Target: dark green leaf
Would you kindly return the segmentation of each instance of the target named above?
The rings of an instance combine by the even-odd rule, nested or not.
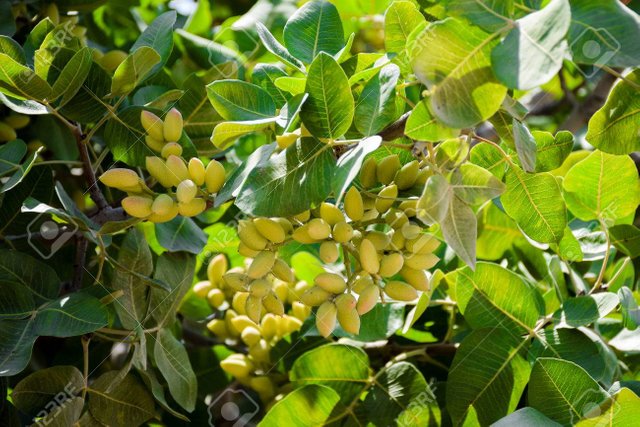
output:
[[[160,244],[166,249],[173,252],[181,251],[185,251],[196,255],[200,253],[206,243],[206,237],[202,231],[191,218],[179,216],[172,220],[164,223],[160,223],[155,225],[156,236]]]
[[[197,395],[197,380],[192,368],[185,347],[173,335],[168,329],[161,329],[157,335],[157,340],[154,345],[154,354],[156,362],[160,371],[168,383],[170,393],[175,400],[179,404],[186,410],[190,412],[194,411]]]
[[[292,392],[276,403],[258,425],[261,427],[278,427],[284,425],[295,427],[317,426],[324,425],[325,421],[328,420],[334,407],[338,402],[340,397],[335,391],[328,387],[319,385],[310,384],[297,389]]]

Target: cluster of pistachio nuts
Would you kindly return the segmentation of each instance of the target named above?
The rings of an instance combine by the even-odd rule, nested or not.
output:
[[[225,170],[221,163],[215,160],[210,160],[207,166],[197,157],[186,159],[182,157],[182,147],[178,142],[183,132],[183,119],[178,109],[172,109],[166,115],[164,121],[150,111],[142,111],[141,116],[142,127],[147,131],[145,142],[151,150],[160,154],[146,157],[145,165],[148,172],[167,192],[157,194],[151,190],[135,171],[124,168],[112,168],[100,176],[100,181],[107,186],[116,188],[129,194],[121,202],[124,209],[129,215],[158,223],[169,221],[179,215],[190,217],[198,215],[206,209],[208,200],[221,189],[225,181]]]
[[[207,268],[207,280],[196,283],[193,288],[195,294],[206,299],[218,315],[208,322],[207,327],[218,338],[232,342],[240,342],[247,346],[247,353],[235,353],[221,362],[221,367],[243,384],[254,389],[265,403],[270,402],[279,393],[278,384],[284,381],[273,367],[273,362],[270,357],[271,349],[283,338],[300,329],[304,320],[311,314],[311,309],[299,301],[299,294],[304,290],[300,288],[304,283],[295,284],[293,273],[285,263],[276,268],[279,274],[259,279],[269,281],[269,285],[262,285],[263,289],[267,287],[271,289],[260,301],[256,300],[256,295],[243,287],[238,287],[236,279],[241,275],[249,274],[256,275],[255,269],[229,268],[226,256],[219,254],[212,258]],[[263,304],[257,311],[255,304]],[[285,312],[284,303],[290,308]],[[259,310],[260,316],[255,316]]]
[[[25,127],[29,124],[30,120],[30,116],[11,112],[8,116],[3,117],[0,121],[0,142],[6,142],[14,140],[18,137],[16,131]]]

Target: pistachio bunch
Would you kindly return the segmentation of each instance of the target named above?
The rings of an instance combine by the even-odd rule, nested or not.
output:
[[[164,121],[150,111],[141,111],[141,123],[147,133],[145,140],[150,149],[161,154],[146,157],[146,168],[149,173],[167,192],[161,193],[153,192],[139,175],[132,170],[124,168],[114,168],[107,171],[98,178],[102,183],[110,187],[116,188],[129,194],[121,201],[123,209],[131,216],[158,223],[170,221],[178,215],[189,217],[196,216],[206,209],[208,200],[221,189],[225,181],[225,170],[221,163],[213,159],[206,165],[197,157],[186,159],[182,157],[183,148],[178,142],[183,132],[183,119],[178,109],[172,109],[166,115]]]
[[[269,274],[291,282],[291,277],[278,277],[289,273],[290,269],[286,262],[277,257],[278,248],[292,241],[304,244],[319,244],[320,259],[327,265],[326,271],[316,277],[312,286],[300,295],[300,302],[309,307],[316,307],[316,326],[320,334],[326,337],[332,333],[338,323],[347,332],[358,335],[360,327],[360,316],[372,310],[379,301],[385,301],[385,297],[400,301],[413,301],[422,292],[429,290],[429,279],[425,270],[432,268],[440,259],[433,253],[441,243],[433,236],[427,234],[415,218],[417,197],[398,201],[398,190],[406,191],[415,186],[423,186],[429,173],[416,160],[403,166],[395,153],[378,161],[370,157],[363,165],[360,175],[361,190],[354,186],[347,191],[342,206],[325,202],[315,209],[303,212],[290,218],[270,218],[260,217],[241,221],[238,228],[240,240],[239,253],[253,259],[246,272],[228,272],[224,278],[231,288],[248,293],[245,309],[248,316],[257,322],[267,306],[267,311],[282,312],[281,303],[273,294],[270,281],[265,279]],[[336,264],[342,257],[342,264]]]
[[[18,137],[16,131],[25,127],[29,124],[30,120],[30,116],[11,112],[8,116],[3,117],[0,121],[0,142],[6,142],[14,140]]]
[[[311,309],[299,302],[300,286],[305,283],[294,284],[294,276],[286,264],[281,266],[280,277],[273,275],[262,275],[260,279],[266,281],[262,285],[254,284],[253,292],[248,286],[238,286],[237,277],[250,275],[255,275],[255,267],[229,269],[226,257],[220,254],[212,258],[207,268],[207,280],[196,283],[193,288],[195,294],[206,299],[219,315],[208,322],[207,327],[215,336],[230,342],[240,342],[247,346],[247,354],[241,353],[233,354],[220,363],[222,368],[243,384],[255,390],[264,402],[270,402],[278,392],[279,376],[273,369],[270,353],[274,345],[286,336],[300,329],[304,320],[310,315]],[[257,302],[255,291],[259,286],[262,293],[268,286],[270,290]],[[259,303],[263,304],[258,311],[255,306]],[[285,310],[285,303],[289,307],[288,314]],[[259,310],[260,316],[255,316]]]

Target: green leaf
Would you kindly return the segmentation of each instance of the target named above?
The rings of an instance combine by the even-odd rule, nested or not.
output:
[[[219,80],[207,85],[207,93],[209,100],[219,114],[226,120],[249,121],[273,118],[276,114],[276,107],[273,99],[267,91],[256,85],[238,80]]]
[[[21,285],[14,282],[6,282],[2,281],[0,284],[0,319],[23,318],[27,317],[32,314],[35,308],[34,300],[30,292]]]
[[[335,174],[336,162],[329,145],[324,144],[314,138],[301,138],[292,145],[260,166],[256,166],[246,180],[234,203],[245,213],[256,216],[288,216],[300,213],[324,201],[331,191],[332,187],[332,178]],[[277,194],[296,194],[296,196],[285,203],[273,196]]]
[[[520,425],[524,426],[525,425],[529,427],[560,427],[561,425],[550,419],[536,409],[529,407],[524,407],[512,413],[492,424],[493,427],[508,427]]]
[[[612,155],[599,151],[595,151],[589,156],[572,167],[566,175],[563,181],[566,202],[568,207],[574,215],[583,220],[599,219],[610,225],[621,219],[633,214],[640,203],[640,179],[633,160],[629,157]]]
[[[278,121],[278,117],[271,117],[257,120],[239,121],[229,121],[220,123],[216,125],[211,136],[211,141],[218,149],[223,150],[227,149],[235,143],[239,137],[249,134],[273,128],[273,124]]]
[[[495,146],[491,144],[477,144],[471,149],[470,158],[471,163],[476,164],[491,172],[496,178],[502,180],[506,172],[507,160],[502,154],[500,150]]]
[[[93,382],[88,390],[89,394],[89,410],[92,416],[101,423],[115,427],[125,427],[142,424],[155,416],[154,400],[145,387],[136,380],[134,376],[128,375],[122,379],[120,377],[121,373],[116,371],[109,371],[102,375]]]
[[[26,57],[24,52],[21,46],[14,40],[10,37],[4,35],[0,35],[0,53],[7,55],[19,63],[24,64],[26,63]]]
[[[321,273],[325,272],[322,262],[315,256],[308,252],[302,251],[296,251],[291,257],[290,264],[294,271],[297,279],[305,281],[309,284],[313,284],[316,276]]]
[[[437,174],[430,177],[427,181],[422,194],[416,206],[417,212],[417,218],[427,225],[434,224],[443,221],[447,213],[453,197],[453,192],[450,184],[444,176]]]
[[[340,157],[337,162],[337,166],[335,169],[335,174],[333,178],[333,194],[337,204],[341,201],[342,197],[350,185],[357,176],[364,160],[366,156],[377,149],[382,142],[382,138],[378,136],[365,138],[360,141],[357,146],[353,148],[348,152]]]
[[[368,136],[374,135],[383,129],[397,118],[396,99],[396,87],[400,74],[400,70],[398,66],[394,64],[388,64],[366,84],[361,93],[355,108],[354,123],[356,127],[363,135]]]
[[[463,17],[475,25],[487,31],[497,31],[504,28],[514,13],[514,0],[503,0],[499,1],[483,2],[476,0],[446,0],[445,3],[447,12],[452,15]]]
[[[22,140],[16,139],[17,140],[10,141],[0,146],[0,176],[3,176],[8,173],[12,172],[20,166],[20,162],[27,152],[27,145]]]
[[[173,27],[175,23],[177,15],[175,11],[168,11],[156,17],[153,21],[141,34],[130,49],[131,53],[135,51],[139,48],[145,46],[153,49],[160,57],[159,61],[150,72],[150,76],[154,74],[165,65],[173,49]]]
[[[567,131],[561,131],[555,134],[555,138],[550,132],[534,131],[532,133],[535,139],[537,146],[535,172],[541,172],[555,170],[561,166],[572,151],[574,140],[573,134]]]
[[[304,66],[301,61],[292,55],[285,47],[281,45],[263,24],[257,21],[256,26],[257,33],[266,49],[280,59],[286,64],[291,66],[299,71],[304,72]]]
[[[30,360],[33,346],[38,335],[34,331],[33,319],[25,320],[0,320],[0,339],[3,344],[0,348],[0,377],[16,375],[25,369]]]
[[[549,81],[562,67],[562,62],[568,47],[565,39],[571,20],[571,13],[568,0],[552,0],[543,9],[529,14],[513,23],[514,27],[491,53],[493,69],[497,77],[509,87],[525,90],[532,89]]]
[[[92,51],[88,46],[76,52],[63,69],[53,85],[50,100],[55,100],[62,97],[56,108],[61,108],[66,104],[77,94],[88,75],[90,71],[92,63]]]
[[[287,48],[292,55],[305,63],[311,63],[322,52],[333,55],[339,52],[344,45],[344,32],[340,16],[336,7],[327,1],[321,0],[306,3],[291,16],[284,27],[284,41]]]
[[[317,426],[324,425],[329,418],[333,409],[341,397],[335,391],[328,387],[310,384],[297,389],[287,395],[272,407],[258,425],[261,427],[276,427],[284,425],[295,427]]]
[[[155,224],[156,235],[159,242],[164,248],[172,252],[185,251],[196,255],[201,252],[206,243],[206,237],[202,231],[191,218],[179,216],[172,220],[164,223]]]
[[[544,304],[539,294],[520,276],[496,264],[479,262],[474,273],[468,266],[458,270],[447,276],[447,281],[450,285],[453,299],[457,302],[460,310],[471,327],[475,329],[482,328],[501,327],[509,330],[523,332],[532,330],[538,320],[544,313]],[[520,303],[527,300],[527,304]]]
[[[158,257],[154,274],[154,279],[168,284],[170,288],[169,290],[155,288],[151,289],[150,302],[150,306],[154,308],[151,315],[156,322],[157,326],[166,326],[172,324],[175,318],[176,313],[181,303],[184,296],[190,288],[193,282],[196,261],[194,256],[183,252],[181,253],[165,253]]]
[[[563,303],[562,309],[554,314],[555,320],[572,327],[576,327],[588,325],[604,317],[617,307],[619,300],[615,293],[606,292],[585,296],[579,296],[568,300]]]
[[[500,328],[474,330],[465,337],[457,351],[448,375],[447,386],[447,408],[453,420],[454,425],[461,425],[471,407],[475,410],[476,416],[482,425],[488,425],[500,419],[515,409],[525,388],[531,369],[525,357],[528,340],[509,330]]]
[[[84,123],[95,122],[99,120],[103,115],[107,113],[107,106],[110,103],[106,99],[111,87],[111,77],[101,66],[93,62],[88,76],[78,92],[60,111],[66,118]],[[104,102],[96,102],[95,97],[102,99]]]
[[[299,95],[304,93],[307,79],[303,77],[293,77],[285,76],[277,78],[274,83],[278,89],[282,90],[289,93],[293,95]]]
[[[413,139],[427,141],[438,141],[456,137],[459,133],[459,129],[453,129],[441,123],[430,111],[430,103],[429,98],[424,98],[412,111],[405,125],[405,135]],[[399,3],[409,3],[403,1]]]
[[[9,282],[16,283],[22,286],[32,294],[34,299],[38,304],[56,298],[59,292],[60,281],[55,270],[50,266],[28,255],[16,251],[0,250],[0,282]]]
[[[635,151],[640,151],[640,140],[637,136],[640,132],[640,92],[636,89],[640,82],[640,69],[626,75],[624,80],[619,81],[613,88],[609,94],[606,102],[589,120],[588,129],[585,139],[592,145],[598,149],[611,154],[628,154]]]
[[[168,329],[161,329],[157,335],[157,340],[154,345],[154,356],[159,369],[168,384],[171,395],[184,409],[190,412],[194,411],[197,395],[197,381],[196,376],[191,366],[186,349],[173,335]]]
[[[450,179],[454,194],[467,204],[472,205],[478,205],[499,196],[505,190],[505,185],[487,170],[481,167],[471,163],[461,165],[458,169],[453,171]]]
[[[366,353],[359,348],[340,344],[329,344],[309,351],[305,353],[295,361],[291,369],[290,378],[296,387],[311,384],[318,384],[332,387],[340,396],[340,402],[347,404],[359,395],[369,378],[369,362]]]
[[[82,373],[76,368],[72,366],[56,366],[36,371],[18,383],[15,387],[12,393],[12,400],[15,406],[22,412],[34,417],[44,410],[50,411],[51,407],[47,405],[56,398],[60,399],[59,394],[66,399],[81,391],[84,386],[84,379]]]
[[[253,83],[265,89],[271,96],[274,100],[278,108],[281,108],[291,97],[292,95],[279,89],[275,84],[275,79],[286,76],[288,75],[279,65],[260,63],[255,66],[252,73],[252,79]]]
[[[393,1],[385,12],[384,27],[385,46],[387,51],[393,53],[404,54],[409,36],[413,30],[426,23],[425,19],[413,2],[409,1]]]
[[[635,423],[640,415],[640,398],[628,388],[622,388],[612,399],[597,407],[589,407],[584,419],[577,423],[575,427],[596,427],[600,426],[621,427],[629,426]]]
[[[521,229],[531,238],[542,243],[558,242],[562,239],[566,222],[566,210],[558,182],[555,177],[548,173],[530,174],[525,173],[514,165],[508,171],[506,177],[506,189],[500,198],[507,214],[516,221]]]
[[[535,139],[527,127],[522,123],[514,118],[512,123],[513,123],[514,142],[517,154],[523,169],[527,172],[534,172],[535,170],[537,149],[536,141]]]
[[[118,66],[114,73],[111,85],[111,96],[118,96],[127,95],[132,91],[147,77],[157,64],[160,63],[161,57],[153,48],[146,46],[141,46],[128,55],[126,59]]]
[[[490,52],[498,42],[497,34],[489,34],[476,27],[470,26],[454,18],[448,18],[429,25],[418,37],[410,48],[413,71],[418,79],[432,89],[431,103],[432,111],[445,124],[454,128],[462,128],[469,127],[489,118],[499,109],[506,94],[507,88],[498,83],[491,70]]]
[[[365,342],[369,342],[383,340],[388,338],[394,334],[402,327],[403,323],[405,308],[405,304],[401,303],[392,303],[390,304],[378,304],[370,311],[360,317],[361,321],[361,325],[358,335],[353,335],[343,331],[340,327],[334,331],[334,335],[338,337],[348,337],[356,341]]]
[[[634,258],[640,255],[640,229],[632,225],[626,224],[622,224],[612,227],[608,230],[610,235],[612,245],[613,245],[626,255]]]
[[[78,292],[70,294],[54,301],[52,301],[39,308],[34,323],[34,330],[39,335],[45,336],[62,337],[62,338],[82,335],[88,333],[98,330],[108,324],[108,312],[106,308],[97,298],[85,293]]]
[[[208,38],[203,38],[187,32],[181,29],[177,29],[173,32],[178,36],[178,42],[186,52],[191,60],[195,62],[200,67],[207,70],[212,67],[217,68],[222,65],[231,61],[240,64],[243,62],[241,56],[237,51],[219,43],[217,43]]]
[[[31,69],[19,63],[10,56],[0,52],[0,92],[20,100],[42,100],[49,97],[51,91],[51,86]]]
[[[628,287],[624,286],[617,292],[620,300],[621,310],[624,327],[630,330],[635,330],[640,324],[640,309],[632,291]]]
[[[153,270],[153,266],[151,254],[149,247],[142,233],[136,229],[131,229],[125,237],[118,255],[118,262],[123,268],[114,269],[111,287],[115,290],[121,290],[123,294],[114,305],[124,327],[131,330],[136,329],[145,318],[147,313],[149,298],[148,294],[149,288],[140,276],[150,276]]]
[[[606,65],[613,67],[635,67],[640,59],[640,47],[637,42],[640,37],[640,20],[637,14],[620,2],[615,0],[601,0],[597,1],[585,0],[570,0],[572,22],[567,38],[572,51],[573,60],[578,63],[587,64],[593,64],[599,67]]]
[[[586,412],[607,399],[609,395],[584,370],[575,363],[553,358],[539,358],[534,365],[531,374],[528,391],[528,400],[530,405],[550,418],[564,425],[576,423]]]
[[[306,92],[310,95],[303,106],[300,115],[302,120],[309,131],[316,137],[336,139],[346,133],[351,125],[354,115],[354,102],[347,76],[335,60],[329,55],[325,53],[320,53],[310,66],[306,83]]]
[[[547,329],[539,332],[539,340],[535,340],[530,350],[529,355],[530,360],[534,360],[540,357],[556,357],[573,362],[585,369],[594,379],[604,384],[610,384],[617,367],[617,358],[595,333],[584,329],[559,328]],[[613,354],[612,359],[609,354]]]
[[[451,195],[448,199],[448,206],[444,217],[440,223],[441,229],[446,242],[465,263],[475,269],[476,259],[477,221],[475,213],[462,199],[455,195]]]
[[[7,191],[12,189],[20,183],[30,171],[40,153],[44,148],[40,147],[31,153],[24,163],[20,164],[18,168],[12,176],[4,183],[0,189],[0,193],[3,193]]]
[[[367,416],[371,423],[375,425],[394,425],[397,421],[397,425],[438,425],[440,421],[440,411],[436,402],[436,398],[423,376],[417,368],[408,362],[400,362],[387,367],[377,376],[375,385],[370,389],[363,403]]]
[[[498,260],[502,258],[504,253],[512,247],[514,240],[524,237],[513,220],[509,217],[493,203],[488,203],[479,216],[478,236],[477,241],[477,256],[479,259],[492,260]]]
[[[80,397],[73,397],[65,401],[63,405],[54,409],[53,411],[49,413],[39,421],[41,424],[53,427],[66,427],[72,425],[76,425],[76,423],[80,418],[84,409],[84,399]]]

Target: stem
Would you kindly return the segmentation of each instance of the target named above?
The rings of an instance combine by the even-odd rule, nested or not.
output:
[[[608,262],[610,255],[611,243],[608,231],[606,225],[602,219],[599,219],[601,227],[605,234],[606,240],[606,250],[605,254],[599,274],[595,283],[593,287],[588,294],[590,295],[596,292],[602,285],[606,268],[607,268]]]
[[[83,375],[84,385],[82,393],[82,398],[85,399],[88,387],[89,367],[89,345],[91,338],[87,336],[83,336],[81,340],[82,344],[83,352]]]
[[[71,290],[76,291],[80,289],[82,285],[83,276],[86,253],[88,249],[88,240],[84,238],[81,234],[76,237],[76,251],[74,263],[74,274],[72,279]]]

